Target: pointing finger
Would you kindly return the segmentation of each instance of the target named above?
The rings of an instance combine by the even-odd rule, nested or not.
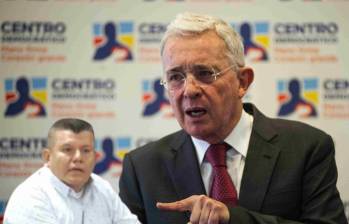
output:
[[[190,197],[179,201],[167,203],[158,202],[156,205],[160,210],[177,211],[191,211],[195,203],[195,198],[198,196],[192,196]]]

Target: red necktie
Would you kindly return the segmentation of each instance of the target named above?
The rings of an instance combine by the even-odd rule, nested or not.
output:
[[[213,174],[212,172],[213,177],[210,195],[213,199],[220,201],[229,206],[236,206],[238,201],[237,196],[237,192],[235,187],[227,171],[226,160],[226,152],[229,147],[230,146],[224,143],[222,144],[218,144],[210,145],[205,155],[208,162],[212,165],[213,169]]]

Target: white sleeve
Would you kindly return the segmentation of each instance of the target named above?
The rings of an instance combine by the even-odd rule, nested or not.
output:
[[[113,220],[113,224],[140,224],[140,222],[138,220],[136,215],[132,214],[128,208],[121,200],[118,194],[115,193],[115,210]]]
[[[3,224],[59,224],[55,216],[51,206],[49,200],[45,194],[39,189],[26,189],[26,186],[20,185],[13,193],[10,198],[6,207]]]
[[[115,224],[141,224],[138,220],[137,216],[131,213],[131,212],[127,206],[123,203],[118,194],[114,191],[109,183],[108,184],[108,190],[111,196],[110,198],[112,201],[112,210],[113,218],[112,223]]]

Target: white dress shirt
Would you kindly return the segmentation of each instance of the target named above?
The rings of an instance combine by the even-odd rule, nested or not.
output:
[[[253,116],[250,115],[243,110],[240,120],[232,131],[227,137],[224,141],[234,148],[232,148],[227,151],[227,155],[226,159],[227,165],[227,170],[234,184],[239,196],[241,181],[242,177],[250,138],[252,130]],[[195,146],[201,172],[202,177],[205,187],[207,194],[209,194],[211,188],[212,180],[212,167],[210,163],[205,160],[205,154],[210,144],[208,142],[192,137],[193,142]]]
[[[4,216],[4,224],[79,224],[138,224],[140,223],[124,204],[108,182],[95,174],[91,174],[90,181],[84,189],[78,193],[58,179],[45,165],[33,174],[17,187],[11,196],[7,205]]]

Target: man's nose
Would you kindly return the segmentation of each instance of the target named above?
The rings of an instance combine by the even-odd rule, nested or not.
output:
[[[190,98],[196,98],[200,96],[201,94],[201,87],[199,82],[195,78],[195,76],[189,73],[188,72],[186,79],[184,87],[184,96]]]
[[[82,160],[82,154],[80,150],[78,149],[76,150],[75,151],[73,155],[73,159],[74,161],[78,161]]]

